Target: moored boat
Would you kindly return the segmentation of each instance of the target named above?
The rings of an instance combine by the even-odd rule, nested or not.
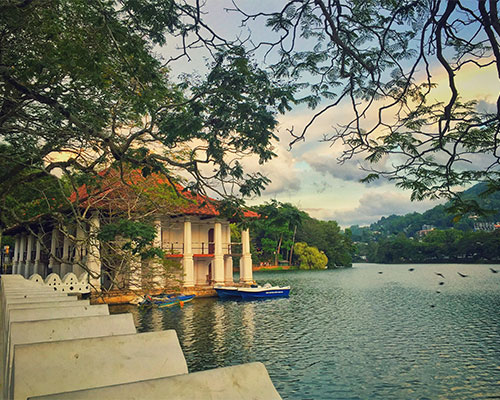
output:
[[[214,288],[219,298],[228,299],[233,298],[231,299],[237,298],[241,298],[241,296],[238,291],[238,287],[232,287],[228,286],[224,287],[220,286]]]
[[[218,294],[219,298],[226,299],[245,299],[249,300],[254,299],[260,299],[280,297],[289,297],[290,286],[283,287],[277,286],[272,286],[268,283],[263,286],[243,287],[226,287],[220,286],[214,288]]]
[[[257,299],[263,299],[281,297],[289,297],[290,290],[290,286],[283,287],[277,286],[266,285],[263,287],[256,287],[238,288],[238,292],[241,296],[241,298],[246,300]]]
[[[196,295],[180,295],[178,296],[174,294],[163,294],[154,296],[146,295],[142,298],[142,301],[137,305],[145,307],[150,307],[154,306],[159,308],[170,307],[176,305],[180,305],[181,307],[187,302],[191,301]]]

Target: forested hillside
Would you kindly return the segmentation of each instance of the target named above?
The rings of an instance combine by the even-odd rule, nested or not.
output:
[[[462,197],[465,202],[476,203],[484,211],[481,215],[469,213],[464,214],[454,213],[450,203],[439,205],[423,213],[412,213],[402,216],[391,215],[383,218],[367,227],[351,226],[352,238],[356,245],[355,261],[385,262],[383,263],[403,262],[470,261],[493,261],[500,260],[500,231],[492,225],[500,220],[500,196],[498,192],[488,196],[481,196],[486,189],[486,184],[478,184],[463,193]]]

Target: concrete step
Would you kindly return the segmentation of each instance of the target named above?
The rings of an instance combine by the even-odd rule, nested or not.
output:
[[[113,386],[29,398],[40,400],[86,400],[103,399],[140,400],[144,399],[155,400],[173,399],[178,400],[275,400],[281,399],[272,382],[263,363],[250,363],[237,366],[222,368],[158,379]]]
[[[11,370],[13,362],[16,345],[77,339],[120,335],[137,333],[134,323],[132,314],[119,314],[117,315],[107,315],[45,320],[18,322],[13,322],[11,325],[9,348],[7,348],[3,365],[5,366],[4,381],[4,398],[8,398],[11,378]]]
[[[11,393],[14,399],[20,399],[59,392],[65,392],[126,383],[188,373],[187,366],[175,330],[152,332],[129,335],[114,336],[22,345],[16,345],[14,353]]]

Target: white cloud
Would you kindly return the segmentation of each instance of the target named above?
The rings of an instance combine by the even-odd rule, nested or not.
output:
[[[330,154],[320,153],[316,151],[310,151],[302,156],[303,160],[309,164],[312,169],[324,175],[328,175],[341,180],[351,182],[358,182],[370,173],[370,168],[374,166],[364,160],[364,157],[357,155],[341,164],[338,162],[337,158],[340,154],[331,151]],[[387,183],[386,179],[382,177],[367,184],[364,185],[368,186],[379,186]],[[385,157],[376,166],[381,170],[386,168],[387,157]]]
[[[258,163],[257,157],[243,158],[242,163],[247,173],[252,173],[259,172],[271,180],[264,193],[266,196],[278,194],[278,193],[295,192],[300,190],[301,184],[299,177],[299,172],[296,165],[297,161],[293,156],[293,154],[285,149],[281,144],[276,144],[274,151],[277,155],[277,157],[262,165]]]

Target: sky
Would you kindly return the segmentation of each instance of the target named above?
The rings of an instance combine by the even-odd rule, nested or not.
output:
[[[335,220],[344,228],[355,224],[363,226],[377,221],[382,217],[394,214],[401,215],[415,211],[422,212],[446,200],[414,202],[410,201],[410,192],[399,189],[392,183],[384,180],[368,184],[358,182],[367,174],[359,167],[363,162],[362,156],[341,165],[335,159],[340,155],[341,147],[320,141],[324,134],[345,118],[345,111],[342,107],[318,119],[309,131],[305,141],[297,143],[290,149],[289,145],[291,137],[287,130],[293,127],[296,132],[300,131],[309,121],[314,113],[305,107],[299,107],[284,115],[278,116],[279,124],[276,133],[280,140],[273,145],[277,157],[264,165],[258,165],[254,159],[245,160],[243,164],[248,172],[261,172],[272,181],[261,197],[250,199],[249,204],[259,204],[272,199],[290,203],[307,212],[313,217],[324,220]],[[464,79],[459,89],[462,96],[480,101],[487,106],[495,102],[500,90],[494,69],[490,68],[478,75],[476,71],[466,70],[462,72]],[[230,3],[224,0],[214,0],[207,4],[205,19],[220,35],[231,36],[242,32],[238,15],[224,11],[224,7],[230,7]],[[191,53],[191,61],[183,60],[172,67],[172,74],[184,72],[203,71],[204,57],[203,53]],[[444,71],[437,65],[431,65],[434,82],[446,82]],[[432,91],[435,99],[449,99],[449,93],[444,84]],[[255,0],[251,4],[256,10],[282,3],[274,0],[264,2]],[[170,47],[161,49],[160,53],[166,56],[174,51],[175,43],[170,43]],[[265,29],[256,30],[257,38],[267,34]],[[245,6],[250,3],[242,2]]]

